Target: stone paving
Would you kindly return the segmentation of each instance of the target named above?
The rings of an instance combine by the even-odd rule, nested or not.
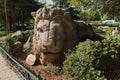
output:
[[[23,80],[21,79],[20,78],[17,74],[18,73],[13,72],[15,71],[13,70],[12,69],[9,65],[5,60],[2,55],[0,51],[0,80]]]

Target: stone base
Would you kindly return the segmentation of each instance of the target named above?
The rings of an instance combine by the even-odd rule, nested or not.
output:
[[[51,63],[58,59],[60,55],[59,53],[41,53],[40,58],[40,62],[43,66],[44,64],[45,66],[46,62],[50,62]]]

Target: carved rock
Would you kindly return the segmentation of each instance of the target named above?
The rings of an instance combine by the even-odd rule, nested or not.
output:
[[[21,51],[22,49],[22,43],[19,41],[17,41],[13,44],[15,44],[15,49],[14,47],[13,53],[15,53],[15,54]]]
[[[51,62],[53,62],[59,58],[60,54],[58,52],[57,54],[51,53],[41,53],[40,56],[40,61],[42,65],[46,65],[46,61]]]
[[[34,38],[30,36],[27,41],[23,46],[23,51],[29,53],[31,53],[32,49],[33,44],[32,46],[33,39]]]
[[[23,38],[23,35],[21,31],[15,31],[17,32],[13,33],[11,37],[16,40],[18,41],[19,40]]]
[[[34,65],[36,60],[36,56],[32,54],[29,54],[26,59],[26,63],[29,65]]]
[[[73,49],[79,42],[80,41],[85,41],[87,38],[92,40],[94,41],[99,40],[101,43],[101,40],[104,38],[96,34],[93,30],[91,25],[90,24],[86,24],[82,22],[73,21],[71,17],[69,12],[67,10],[63,10],[59,8],[55,7],[43,7],[45,8],[41,8],[35,12],[33,12],[31,13],[33,17],[35,20],[34,32],[33,39],[33,51],[36,56],[39,55],[41,64],[45,64],[45,62],[54,62],[57,58],[58,60],[59,56],[63,56],[64,57],[63,53],[67,51],[69,49]]]

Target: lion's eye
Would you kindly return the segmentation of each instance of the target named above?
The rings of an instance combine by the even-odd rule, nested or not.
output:
[[[56,17],[53,17],[53,20],[56,20]]]
[[[38,30],[39,32],[43,32],[43,29],[39,28]]]

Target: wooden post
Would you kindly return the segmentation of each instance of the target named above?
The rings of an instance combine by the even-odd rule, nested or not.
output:
[[[6,23],[6,29],[7,35],[9,32],[9,28],[8,15],[8,11],[7,6],[7,2],[8,1],[4,0],[4,7],[5,11]]]

